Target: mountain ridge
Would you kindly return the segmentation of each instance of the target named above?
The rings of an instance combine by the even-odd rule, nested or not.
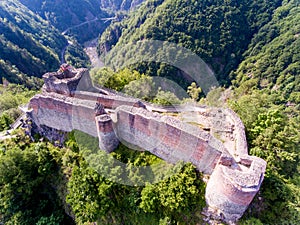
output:
[[[166,41],[178,43],[199,55],[202,59],[212,67],[221,83],[229,83],[228,74],[241,63],[242,53],[246,50],[251,38],[259,28],[270,20],[274,9],[280,5],[281,1],[274,1],[270,4],[264,0],[255,1],[258,5],[248,3],[248,1],[236,1],[224,2],[219,0],[198,2],[196,1],[188,2],[181,0],[172,1],[152,0],[145,3],[135,12],[131,13],[128,18],[121,22],[117,22],[111,25],[103,34],[99,41],[99,46],[100,54],[112,48],[112,46],[121,46],[134,41],[148,39]],[[147,63],[147,67],[155,71],[159,71]],[[141,72],[146,72],[142,67]],[[257,19],[259,14],[260,20]]]

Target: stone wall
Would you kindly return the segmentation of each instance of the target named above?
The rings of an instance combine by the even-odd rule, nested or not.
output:
[[[32,98],[29,107],[32,109],[28,116],[32,119],[37,126],[43,125],[59,130],[69,132],[76,129],[98,138],[97,128],[96,127],[94,111],[95,103],[91,101],[85,100],[79,100],[74,98],[68,97],[54,93],[50,93],[44,92],[43,94],[37,95]]]
[[[115,109],[118,107],[123,105],[132,106],[132,107],[140,104],[144,104],[138,99],[133,98],[117,95],[112,94],[108,95],[103,93],[103,91],[99,90],[98,89],[98,93],[93,93],[85,91],[76,91],[74,97],[80,99],[84,100],[88,100],[97,102],[101,104],[106,108],[111,109]]]
[[[29,105],[31,110],[28,114],[32,121],[36,130],[51,140],[58,139],[62,142],[61,137],[56,136],[60,133],[64,135],[76,129],[95,137],[99,138],[99,148],[111,153],[121,141],[133,149],[142,151],[146,150],[159,157],[171,163],[175,163],[180,160],[193,163],[199,171],[209,175],[205,197],[208,205],[214,216],[221,218],[226,221],[235,221],[241,217],[259,189],[262,182],[266,166],[266,162],[261,159],[248,155],[247,145],[244,126],[238,116],[232,110],[204,107],[195,105],[189,106],[157,107],[126,96],[90,87],[91,83],[86,70],[82,69],[74,71],[63,79],[60,75],[44,75],[45,85],[42,94],[37,95],[32,98]],[[171,112],[179,112],[174,116],[166,116]],[[77,87],[73,86],[78,80]],[[83,75],[88,77],[82,79]],[[83,79],[83,83],[78,82]]]
[[[162,116],[159,114],[150,112],[142,108],[139,108],[127,106],[121,106],[117,108],[115,113],[117,118],[114,124],[115,126],[115,132],[120,140],[133,148],[139,148],[148,151],[169,162],[175,163],[181,160],[188,162],[192,162],[200,171],[207,174],[211,174],[222,154],[228,154],[222,146],[222,143],[209,134],[194,126],[185,123],[173,117],[167,116]]]
[[[217,137],[218,139],[222,141],[223,145],[233,157],[244,154],[248,154],[247,144],[244,125],[240,119],[232,110],[228,109],[217,108],[209,107],[201,107],[194,105],[196,106],[183,108],[182,112],[180,116],[183,121],[187,123],[195,124],[199,126],[203,129],[207,131],[213,136]]]

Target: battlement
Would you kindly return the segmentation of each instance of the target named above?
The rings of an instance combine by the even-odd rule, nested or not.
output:
[[[118,145],[120,141],[137,150],[149,152],[171,163],[175,163],[179,161],[192,162],[198,170],[211,176],[208,181],[205,195],[207,204],[216,216],[222,215],[225,221],[236,221],[241,217],[258,191],[263,180],[267,162],[259,158],[248,155],[247,145],[244,126],[239,117],[232,111],[228,109],[214,108],[195,105],[184,105],[171,107],[155,106],[137,99],[99,89],[93,88],[87,69],[72,69],[68,68],[63,71],[61,70],[55,73],[48,73],[44,75],[45,84],[42,94],[37,95],[32,98],[29,105],[31,110],[28,114],[35,126],[37,131],[52,140],[58,139],[57,132],[53,131],[68,132],[77,129],[99,139],[99,148],[107,152],[112,152]],[[167,112],[176,112],[174,116],[169,116]]]

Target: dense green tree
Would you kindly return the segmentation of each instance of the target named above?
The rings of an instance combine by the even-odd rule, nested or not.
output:
[[[167,216],[172,219],[180,219],[180,213],[184,213],[188,215],[195,212],[195,209],[198,210],[205,206],[204,193],[205,187],[204,183],[198,175],[195,168],[192,164],[187,164],[183,166],[179,164],[179,169],[176,167],[173,169],[178,172],[163,180],[156,184],[147,184],[143,189],[141,193],[141,200],[140,207],[146,212],[159,213],[163,216]]]
[[[6,113],[2,113],[0,119],[0,131],[9,129],[10,127],[10,123],[11,125],[13,121],[11,117]]]
[[[219,81],[225,83],[229,83],[228,75],[241,61],[243,52],[247,49],[252,37],[258,29],[264,25],[271,19],[274,9],[280,5],[280,0],[270,2],[265,0],[250,1],[225,1],[215,0],[211,1],[155,0],[150,0],[145,3],[135,12],[129,15],[127,19],[113,24],[106,30],[100,39],[99,44],[100,54],[113,49],[117,49],[111,60],[120,67],[127,63],[131,59],[135,59],[135,54],[139,51],[139,47],[136,43],[141,40],[157,40],[175,43],[190,50],[195,53],[211,66],[215,72]],[[144,73],[153,75],[146,70],[154,71],[155,76],[159,74],[171,78],[177,82],[185,80],[185,76],[181,72],[174,68],[159,72],[160,64],[156,64],[152,62],[138,62],[135,68]],[[158,55],[162,55],[164,53],[154,52]],[[147,54],[152,53],[149,48]]]
[[[72,209],[76,216],[76,220],[78,224],[82,224],[86,222],[91,222],[99,220],[107,214],[109,209],[114,207],[114,202],[110,200],[113,193],[113,183],[107,180],[102,176],[99,175],[96,171],[88,167],[87,163],[83,163],[78,167],[73,167],[72,175],[68,184],[68,189],[69,193],[67,197],[67,202],[71,205]]]
[[[10,84],[7,86],[0,85],[0,96],[1,94],[0,103],[0,131],[10,128],[10,124],[21,115],[21,111],[17,108],[22,104],[23,104],[27,103],[30,98],[37,92],[35,91],[30,91],[26,88],[24,86],[18,85]]]
[[[152,101],[153,103],[161,105],[174,105],[179,104],[181,103],[180,99],[178,99],[176,95],[173,93],[169,91],[164,91],[159,88],[157,93],[153,100]]]
[[[55,148],[47,143],[29,143],[29,139],[21,135],[15,139],[7,141],[0,146],[0,185],[1,189],[0,194],[0,206],[1,222],[7,224],[21,224],[25,225],[34,224],[46,224],[47,221],[50,224],[72,224],[64,213],[62,208],[62,204],[59,200],[58,195],[53,185],[58,177],[57,165],[51,153]]]
[[[189,87],[188,86],[187,92],[191,98],[195,101],[199,100],[200,94],[202,91],[200,87],[197,87],[197,84],[194,82],[193,81]]]
[[[124,86],[124,93],[125,93],[130,96],[145,100],[151,100],[156,94],[155,88],[155,84],[152,78],[148,76],[142,75],[140,79],[132,81],[128,84]]]
[[[105,87],[119,91],[122,91],[124,88],[126,84],[127,86],[130,82],[141,79],[142,75],[139,72],[135,71],[131,71],[130,69],[126,68],[117,72],[115,72],[111,69],[106,67],[101,69],[96,69],[92,71],[91,75],[94,82],[95,83],[101,86]]]

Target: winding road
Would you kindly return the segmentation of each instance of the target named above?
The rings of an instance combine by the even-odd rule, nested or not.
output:
[[[86,21],[76,25],[70,27],[65,30],[61,33],[62,35],[67,36],[68,31],[72,30],[72,29],[80,27],[86,24],[87,24],[101,20],[102,21],[105,23],[109,21],[111,21],[117,18],[116,15],[115,17],[103,18],[100,19],[98,18],[97,17],[91,20]],[[68,39],[68,44],[63,48],[61,52],[60,59],[61,64],[65,63],[65,53],[68,46],[73,45],[73,42],[69,40]],[[90,59],[92,58],[89,55]],[[91,53],[94,54],[94,53],[95,52]],[[93,64],[92,60],[91,61]]]
[[[99,20],[97,17],[91,20],[86,21],[76,25],[70,27],[65,30],[60,34],[65,35],[66,35],[66,33],[70,30],[84,25],[92,22],[98,21]]]
[[[65,55],[66,49],[69,47],[67,46],[73,45],[73,42],[69,40],[68,39],[68,44],[62,49],[60,59],[61,64],[64,64],[65,62]]]
[[[81,23],[70,27],[65,30],[60,34],[64,35],[67,38],[66,36],[67,32],[75,28],[77,28],[86,24],[87,24],[98,21],[100,19],[96,17],[96,18]],[[69,46],[73,44],[73,42],[69,40],[68,39],[68,44],[62,49],[60,59],[61,64],[65,63],[65,54],[66,50],[68,47]]]

